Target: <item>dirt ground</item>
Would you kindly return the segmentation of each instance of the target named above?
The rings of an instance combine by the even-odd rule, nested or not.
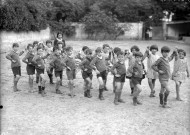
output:
[[[104,92],[105,100],[101,102],[98,98],[98,86],[97,79],[94,73],[93,83],[92,98],[84,98],[83,93],[83,80],[80,71],[78,73],[75,82],[76,87],[75,88],[76,95],[72,100],[68,95],[67,97],[68,92],[66,76],[64,71],[63,82],[64,86],[62,86],[60,90],[65,93],[62,95],[57,95],[55,92],[54,85],[50,85],[48,80],[46,84],[47,97],[42,97],[36,92],[32,94],[28,93],[28,77],[26,73],[26,65],[22,62],[22,77],[17,86],[23,91],[19,92],[13,92],[13,76],[9,61],[5,57],[6,53],[1,53],[1,103],[4,107],[1,111],[1,134],[4,135],[189,135],[190,133],[190,83],[189,78],[181,87],[181,94],[182,102],[175,100],[175,84],[171,79],[169,83],[171,90],[168,104],[172,107],[168,109],[160,108],[158,94],[159,94],[160,86],[159,81],[156,82],[156,98],[150,98],[149,95],[150,91],[146,78],[142,82],[143,90],[140,95],[140,99],[144,104],[140,106],[132,106],[132,98],[130,95],[129,82],[127,79],[124,87],[122,97],[126,102],[125,104],[121,104],[116,107],[113,103],[114,95],[112,89],[112,82],[113,76],[109,73],[107,85],[110,91]],[[67,41],[66,43],[74,47],[74,50],[80,50],[85,45],[89,46],[93,49],[106,43],[113,47],[117,46],[127,50],[133,45],[138,45],[144,54],[146,46],[156,44],[161,48],[163,45],[167,45],[172,48],[177,46],[186,50],[188,60],[190,60],[190,46],[184,44],[171,42],[159,41]],[[6,46],[3,44],[1,49],[7,50]],[[173,62],[171,62],[171,68],[173,71]],[[35,89],[37,92],[37,86],[35,83]],[[146,59],[144,63],[146,66]]]

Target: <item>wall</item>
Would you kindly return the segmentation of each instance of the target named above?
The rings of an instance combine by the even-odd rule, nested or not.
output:
[[[163,27],[161,26],[157,26],[159,27],[152,27],[152,39],[157,40],[163,40],[164,39],[163,32]]]

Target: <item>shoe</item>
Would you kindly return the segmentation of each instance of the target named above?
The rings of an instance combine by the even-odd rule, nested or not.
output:
[[[149,97],[155,97],[155,96],[152,92]]]
[[[107,86],[106,88],[105,86],[104,91],[108,91]]]
[[[119,97],[119,93],[117,92],[115,92],[114,104],[117,105],[119,105],[118,99]]]
[[[136,106],[137,104],[137,97],[133,97],[133,105]]]
[[[84,97],[87,97],[87,91],[84,92]]]
[[[39,89],[38,93],[41,94],[42,92],[42,87],[40,86],[38,86],[38,91]]]
[[[161,108],[163,105],[163,101],[164,103],[163,98],[163,94],[161,93],[159,93],[160,103]]]
[[[123,103],[125,103],[125,101],[121,99],[118,99],[118,102]]]
[[[103,96],[103,93],[104,89],[99,89],[99,99],[101,100],[105,100]]]
[[[56,94],[62,94],[62,92],[58,89],[56,89]]]
[[[136,99],[136,103],[139,105],[142,105],[142,101],[141,103],[138,99]]]
[[[45,97],[46,96],[45,87],[41,87],[41,93],[42,97]]]
[[[87,97],[90,98],[92,97],[90,91],[91,90],[87,90]]]

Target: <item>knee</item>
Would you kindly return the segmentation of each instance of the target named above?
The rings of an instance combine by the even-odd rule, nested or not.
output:
[[[61,80],[58,76],[56,79],[57,79],[57,83],[58,82]]]

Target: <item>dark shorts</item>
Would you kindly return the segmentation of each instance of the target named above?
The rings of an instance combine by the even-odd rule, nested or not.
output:
[[[101,74],[97,74],[97,78],[102,77],[103,80],[107,80],[107,71],[106,70],[102,72],[99,73]]]
[[[69,80],[77,79],[76,78],[76,70],[68,70],[67,68],[66,72],[68,81]]]
[[[114,78],[115,82],[119,82],[124,83],[125,82],[125,78],[126,74],[124,74],[119,77],[114,76],[115,80]]]
[[[135,87],[137,84],[141,84],[142,78],[132,77],[131,78],[132,83]]]
[[[55,71],[54,74],[55,72],[55,77],[59,77],[62,78],[63,72],[64,71]]]
[[[12,71],[14,75],[14,76],[19,75],[21,76],[21,67],[20,66],[18,67],[14,67],[13,66]]]
[[[35,66],[31,65],[27,65],[26,68],[28,76],[29,75],[34,75],[35,73]]]
[[[93,75],[92,72],[90,73],[83,71],[82,74],[83,79],[90,78],[92,80]]]
[[[38,75],[43,74],[44,74],[44,69],[42,69],[36,68],[37,73]]]

